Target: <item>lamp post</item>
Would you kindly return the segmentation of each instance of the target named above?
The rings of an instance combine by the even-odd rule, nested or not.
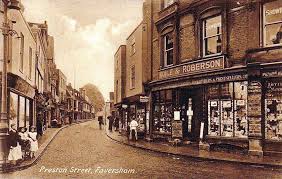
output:
[[[7,13],[8,7],[8,3],[9,3],[13,2],[9,0],[2,0],[4,6],[3,13],[3,25],[1,28],[3,36],[3,60],[2,73],[1,77],[2,81],[1,80],[2,85],[1,96],[1,106],[0,127],[0,167],[3,169],[7,161],[8,151],[8,147],[7,143],[8,137],[8,125],[7,106],[7,97],[8,99],[7,90],[7,73],[8,53],[8,39],[9,35],[12,36],[17,35],[18,37],[18,33],[14,30],[11,29],[8,22],[8,17]]]

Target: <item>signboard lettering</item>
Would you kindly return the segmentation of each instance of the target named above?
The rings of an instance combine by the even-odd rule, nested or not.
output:
[[[172,77],[180,75],[186,75],[203,72],[214,70],[223,69],[224,67],[224,59],[222,56],[221,58],[215,59],[211,59],[203,61],[191,63],[180,66],[175,67],[171,69],[169,69],[162,71],[159,72],[159,79],[163,79]]]

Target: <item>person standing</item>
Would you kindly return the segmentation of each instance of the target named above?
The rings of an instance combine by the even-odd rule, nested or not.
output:
[[[19,145],[20,139],[20,137],[16,129],[16,125],[15,124],[11,124],[11,130],[9,132],[9,136],[8,138],[10,149],[8,157],[8,159],[11,163],[12,165],[16,165],[19,159],[22,159],[22,155],[21,146]]]
[[[133,136],[131,135],[135,134],[135,139],[137,140],[138,139],[137,136],[137,131],[138,123],[135,119],[134,117],[130,123],[130,135],[131,139]]]
[[[108,116],[109,124],[109,132],[110,130],[112,133],[113,121],[114,123],[113,118],[112,116]]]
[[[99,128],[101,131],[102,129],[103,121],[103,117],[102,116],[98,116]]]
[[[31,127],[30,132],[28,134],[30,142],[30,157],[33,158],[35,157],[35,153],[38,149],[37,133],[35,129],[35,127]]]

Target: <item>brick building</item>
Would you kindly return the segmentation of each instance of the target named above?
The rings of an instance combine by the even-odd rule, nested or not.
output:
[[[174,1],[146,0],[144,4],[144,16],[143,21],[148,27],[148,61],[152,66],[150,74],[151,81],[149,85],[150,91],[150,138],[164,138],[170,140],[178,137],[183,141],[199,143],[203,146],[208,146],[212,147],[218,144],[226,144],[247,149],[250,154],[259,155],[268,154],[274,152],[281,152],[282,132],[282,101],[281,97],[282,85],[281,71],[282,17],[282,1],[240,0],[235,1],[209,0],[182,0]]]

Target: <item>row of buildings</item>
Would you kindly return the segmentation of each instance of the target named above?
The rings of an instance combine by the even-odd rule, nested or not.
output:
[[[10,32],[14,32],[8,34],[8,48],[4,50],[8,53],[7,70],[8,92],[7,96],[8,108],[8,126],[12,123],[16,124],[17,128],[34,126],[40,128],[46,129],[51,126],[51,121],[56,119],[59,124],[63,124],[82,119],[91,119],[94,115],[94,110],[93,105],[87,97],[84,89],[75,90],[70,84],[67,84],[67,79],[61,70],[57,68],[54,55],[54,38],[48,34],[48,25],[46,21],[43,23],[35,23],[27,22],[23,15],[24,8],[20,0],[13,0],[8,3],[7,15],[9,24]],[[0,25],[4,20],[4,5],[2,1],[0,3]],[[0,43],[2,51],[0,54],[4,53],[3,44],[3,36],[1,35]],[[4,68],[2,63],[0,69]],[[4,59],[3,54],[0,59]]]
[[[199,144],[199,149],[211,149],[216,145],[235,146],[247,151],[252,155],[282,154],[282,13],[282,0],[164,0],[145,0],[143,7],[143,20],[128,37],[125,44],[120,46],[115,54],[114,102],[116,114],[121,120],[121,128],[125,128],[134,117],[139,123],[139,130],[150,140],[164,139],[168,141],[179,138],[182,142]]]

